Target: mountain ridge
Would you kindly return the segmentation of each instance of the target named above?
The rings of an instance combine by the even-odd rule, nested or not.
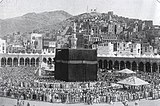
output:
[[[63,31],[64,28],[68,26],[72,26],[74,21],[79,20],[81,20],[81,22],[84,18],[85,20],[92,17],[96,17],[103,18],[103,21],[108,21],[108,13],[97,13],[99,12],[84,13],[77,15],[73,16],[70,14],[62,10],[56,10],[58,11],[53,11],[37,13],[33,12],[25,14],[21,16],[8,19],[2,20],[0,20],[0,38],[1,36],[5,36],[8,34],[12,34],[18,32],[24,33],[27,32],[33,32],[34,30],[40,32],[50,31],[52,30]],[[135,21],[140,21],[138,22],[142,23],[142,20],[138,19],[125,17],[113,14],[113,19],[116,19],[113,21],[119,21],[117,22],[126,23],[128,27],[129,26],[133,24],[134,24]]]
[[[62,21],[70,17],[72,17],[72,15],[62,10],[56,10],[58,11],[53,11],[37,13],[34,12],[25,14],[21,16],[12,18],[4,19],[5,20],[0,19],[0,36],[4,36],[8,34],[11,34],[17,32],[23,32],[21,33],[33,31],[34,29],[43,28],[45,26],[49,25],[53,25]]]

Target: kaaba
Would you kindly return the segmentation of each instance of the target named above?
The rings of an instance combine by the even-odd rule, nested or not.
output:
[[[55,64],[55,78],[56,80],[60,80],[69,82],[82,81],[96,81],[97,79],[97,50],[89,49],[56,49]]]

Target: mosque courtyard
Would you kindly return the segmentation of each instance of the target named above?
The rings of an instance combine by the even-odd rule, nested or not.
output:
[[[88,104],[79,103],[81,104],[70,104],[54,103],[42,102],[36,101],[32,101],[24,100],[24,105],[20,105],[23,106],[27,106],[28,102],[30,105],[31,106],[85,106]],[[159,98],[158,100],[146,100],[142,99],[144,100],[136,101],[138,102],[138,106],[160,106],[160,102]],[[15,99],[6,98],[0,97],[0,106],[16,106],[17,104],[17,100]],[[116,102],[112,104],[101,104],[103,103],[99,104],[94,104],[91,106],[125,106],[120,102]],[[129,105],[127,106],[135,106],[135,102],[128,102]]]

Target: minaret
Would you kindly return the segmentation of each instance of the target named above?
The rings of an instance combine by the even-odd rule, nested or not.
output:
[[[71,47],[72,49],[76,49],[77,48],[77,44],[76,31],[76,23],[74,23],[74,27],[73,30],[74,30],[71,40]]]

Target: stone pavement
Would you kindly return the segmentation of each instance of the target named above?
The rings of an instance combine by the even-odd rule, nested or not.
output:
[[[84,103],[78,104],[66,104],[58,103],[60,104],[56,103],[41,102],[37,101],[31,101],[25,100],[24,102],[24,106],[27,106],[28,101],[30,104],[30,106],[85,106],[88,104],[82,104]],[[0,97],[0,106],[15,106],[17,102],[17,100],[15,99],[6,98]],[[142,100],[138,101],[139,105],[140,106],[160,106],[160,99],[158,100]],[[90,106],[125,106],[120,102],[116,102],[113,104],[94,104]],[[129,104],[128,102],[129,106],[135,106],[135,102],[129,102]]]

